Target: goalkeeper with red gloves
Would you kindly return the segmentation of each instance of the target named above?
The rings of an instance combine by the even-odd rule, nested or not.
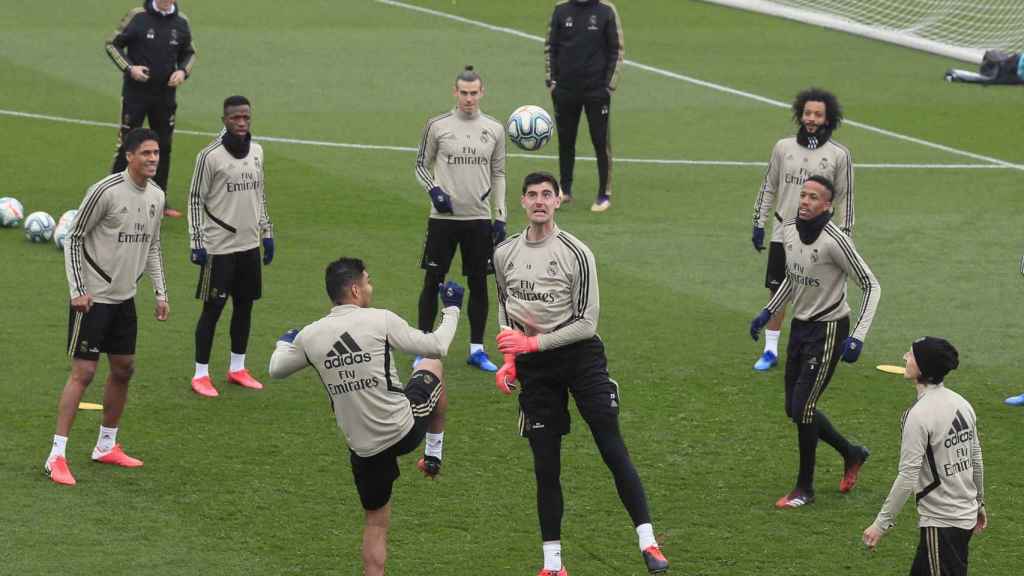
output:
[[[533,455],[544,564],[539,576],[558,576],[567,574],[561,562],[560,530],[563,511],[563,497],[560,481],[560,452],[562,436],[569,432],[568,392],[572,396],[614,478],[617,491],[637,530],[640,550],[650,573],[662,573],[669,568],[655,538],[643,486],[627,452],[618,424],[619,401],[618,384],[609,377],[603,343],[596,334],[599,306],[599,294],[594,255],[580,240],[556,227],[553,217],[561,202],[556,177],[544,172],[527,174],[523,184],[521,202],[530,224],[526,230],[497,245],[494,255],[499,321],[504,325],[496,340],[505,360],[497,375],[497,386],[508,395],[518,379],[521,383],[520,406],[520,431],[529,441]]]

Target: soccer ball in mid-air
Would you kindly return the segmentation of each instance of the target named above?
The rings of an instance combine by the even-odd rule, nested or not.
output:
[[[24,210],[22,205],[17,199],[9,197],[4,197],[0,199],[0,227],[17,227],[21,222],[24,215]]]
[[[77,213],[77,209],[73,209],[64,212],[58,220],[53,236],[53,241],[58,249],[63,250],[64,244],[73,224],[74,219]]]
[[[507,124],[507,133],[512,142],[520,148],[529,151],[535,151],[540,149],[550,140],[554,127],[550,116],[543,108],[533,105],[526,105],[518,108],[512,113]]]
[[[49,241],[53,236],[55,225],[53,218],[46,212],[39,211],[31,214],[25,219],[24,226],[25,235],[27,239],[35,243],[41,243]]]

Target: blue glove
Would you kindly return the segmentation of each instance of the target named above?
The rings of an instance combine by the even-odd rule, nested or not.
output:
[[[841,348],[841,357],[844,362],[851,363],[855,363],[858,359],[863,348],[863,342],[855,337],[848,337],[843,342]]]
[[[765,229],[761,227],[754,226],[752,233],[752,242],[754,247],[757,251],[761,251],[765,250],[764,239]]]
[[[206,263],[208,257],[207,252],[205,248],[200,248],[196,249],[192,249],[191,254],[190,261],[194,264],[202,266]]]
[[[293,342],[299,332],[299,329],[290,329],[280,336],[278,340],[279,341],[291,343]]]
[[[461,308],[464,294],[464,288],[454,281],[449,281],[439,286],[440,297],[445,307],[453,306]]]
[[[760,332],[771,319],[771,313],[766,309],[762,309],[760,313],[751,321],[750,328],[750,334],[754,342],[758,340]]]
[[[498,220],[493,221],[492,229],[493,243],[496,245],[504,241],[507,237],[506,222]]]
[[[262,244],[264,253],[263,256],[263,265],[270,265],[273,260],[275,251],[275,244],[273,238],[262,238]]]
[[[435,209],[440,213],[446,213],[453,214],[453,209],[451,203],[451,197],[439,187],[436,186],[431,188],[428,193]]]

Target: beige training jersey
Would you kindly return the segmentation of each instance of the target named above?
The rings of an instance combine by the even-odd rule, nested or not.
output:
[[[520,330],[529,335],[539,335],[539,350],[554,349],[595,336],[599,314],[599,294],[595,259],[590,249],[574,236],[555,227],[553,233],[540,241],[529,241],[525,231],[511,237],[495,248],[494,264],[497,287],[499,323]]]
[[[969,530],[976,524],[978,510],[984,503],[984,483],[983,462],[975,412],[970,404],[959,394],[940,384],[927,386],[913,406],[904,413],[898,475],[882,508],[875,520],[875,525],[883,531],[891,528],[903,505],[912,494],[916,494],[920,527],[954,527]]]
[[[847,301],[847,277],[853,277],[864,291],[859,320],[850,335],[863,342],[872,322],[880,297],[880,285],[870,269],[855,249],[852,240],[830,221],[825,226],[812,244],[806,245],[801,241],[794,218],[781,226],[783,243],[786,256],[786,277],[766,308],[774,314],[792,298],[794,317],[806,321],[833,321],[849,316],[850,308]]]
[[[167,299],[160,240],[160,229],[165,199],[164,192],[149,179],[144,187],[139,187],[131,180],[127,170],[106,177],[89,188],[80,206],[64,246],[66,273],[72,299],[88,293],[96,303],[117,304],[135,296],[138,280],[145,271],[150,276],[157,298]]]
[[[768,168],[754,205],[753,226],[763,228],[770,217],[774,223],[770,242],[782,242],[782,223],[797,216],[800,192],[806,179],[813,175],[823,176],[832,181],[835,187],[835,196],[832,203],[834,215],[833,220],[843,233],[852,238],[854,223],[854,177],[852,157],[848,149],[832,139],[813,150],[800,146],[795,136],[779,140],[774,147]]]
[[[413,415],[398,374],[394,350],[431,358],[444,358],[455,332],[459,316],[458,307],[448,307],[443,310],[441,324],[434,333],[425,333],[408,325],[402,318],[387,310],[346,305],[333,307],[327,316],[302,328],[292,343],[278,341],[270,362],[270,375],[275,378],[283,378],[308,365],[315,367],[332,404],[337,424],[343,431],[350,449],[361,457],[373,456],[398,442],[410,431],[414,423]]]
[[[506,221],[506,147],[504,126],[488,115],[480,113],[470,116],[456,109],[429,120],[423,132],[415,165],[416,178],[425,191],[437,186],[451,196],[452,214],[440,213],[431,205],[431,218],[455,220],[490,220],[492,216],[490,202],[494,205],[494,220]]]
[[[261,239],[273,237],[272,225],[267,212],[264,187],[263,150],[257,142],[251,142],[249,153],[245,158],[237,159],[224,146],[219,136],[198,154],[190,188],[188,203],[188,219],[192,249],[205,248],[210,255],[227,254],[250,250],[259,246]]]

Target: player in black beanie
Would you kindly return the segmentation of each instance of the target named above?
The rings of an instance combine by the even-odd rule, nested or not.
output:
[[[958,351],[945,339],[927,336],[914,341],[912,345],[913,354],[920,372],[918,381],[925,384],[937,384],[942,383],[947,373],[957,368],[959,364],[958,357]]]

